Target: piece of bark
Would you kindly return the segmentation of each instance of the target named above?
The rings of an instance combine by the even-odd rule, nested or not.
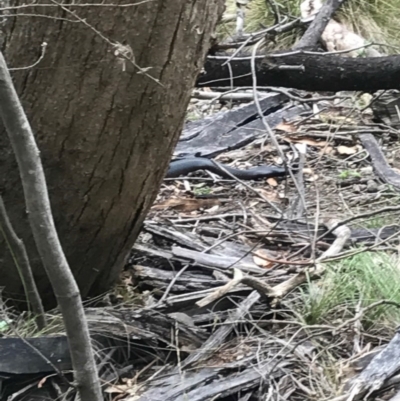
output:
[[[386,91],[379,91],[375,94],[374,99],[371,103],[370,107],[373,112],[374,117],[379,120],[384,122],[384,124],[398,128],[400,121],[399,113],[400,105],[400,92],[397,90],[388,90]]]
[[[109,309],[87,308],[85,312],[91,332],[97,335],[104,335],[108,336],[112,335],[118,338],[128,338],[131,340],[144,340],[153,342],[158,341],[168,345],[171,344],[171,336],[175,331],[177,323],[179,326],[179,330],[178,337],[180,345],[195,347],[201,346],[207,337],[205,331],[199,328],[190,326],[178,321],[172,317],[151,309],[133,310],[129,308],[125,308],[116,310],[111,308]]]
[[[178,279],[175,279],[177,272],[159,269],[148,266],[139,265],[135,265],[132,267],[135,278],[139,280],[140,285],[146,285],[158,290],[166,290],[173,279],[175,283],[171,289],[171,293],[184,293],[211,289],[221,285],[225,284],[225,281],[213,279],[211,275],[203,274],[200,272],[191,272],[187,271],[180,275]]]
[[[390,377],[400,370],[400,333],[398,331],[390,342],[379,354],[375,356],[366,368],[362,372],[362,373],[348,383],[345,388],[348,394],[346,401],[358,400],[364,397],[367,393],[370,394],[374,391],[379,390]]]
[[[237,323],[239,321],[247,314],[252,306],[259,300],[260,296],[256,291],[253,291],[245,300],[241,302],[235,312],[225,321],[223,325],[214,332],[207,340],[202,347],[191,354],[182,362],[178,369],[186,369],[210,357],[219,347],[231,332]]]
[[[204,368],[197,371],[177,372],[173,376],[167,375],[161,380],[148,384],[149,388],[143,393],[139,397],[137,401],[153,401],[157,400],[170,401],[206,401],[218,398],[224,398],[253,388],[257,388],[263,382],[265,377],[276,379],[283,375],[281,369],[276,369],[274,373],[269,374],[268,364],[264,364],[256,369],[251,367],[238,372],[226,373],[227,367]]]
[[[158,224],[154,224],[149,222],[145,222],[144,229],[154,235],[163,237],[187,247],[198,251],[202,251],[208,246],[195,235],[195,234],[187,232],[185,233],[178,231],[174,228]]]
[[[176,256],[180,258],[187,259],[191,260],[195,265],[199,265],[204,266],[211,268],[228,269],[234,267],[243,271],[248,272],[256,273],[260,274],[265,273],[265,269],[258,267],[254,262],[250,263],[243,263],[240,257],[233,257],[225,255],[211,255],[206,253],[193,251],[184,248],[176,247],[172,247],[172,253]]]
[[[244,109],[235,109],[225,114],[230,117],[235,117],[235,113],[239,114],[234,125],[232,122],[227,121],[223,112],[215,121],[210,120],[206,125],[199,128],[195,128],[189,132],[184,132],[174,151],[174,157],[189,156],[194,156],[213,157],[225,151],[237,149],[242,147],[250,143],[256,139],[264,135],[265,128],[261,120],[256,113],[254,103],[252,103]],[[306,105],[299,105],[276,111],[267,114],[265,118],[272,129],[284,120],[288,120],[311,109]]]
[[[41,337],[24,339],[16,338],[0,338],[0,372],[11,374],[29,374],[50,372],[54,372],[53,364],[59,371],[66,370],[70,370],[72,366],[68,343],[66,336],[57,336],[53,337],[47,336]]]
[[[180,140],[185,142],[199,136],[203,130],[207,130],[211,135],[215,133],[223,136],[249,121],[249,118],[256,119],[258,114],[255,104],[253,102],[236,107],[234,110],[222,111],[197,121],[188,121],[185,125],[181,135]],[[278,93],[266,93],[263,98],[260,99],[260,104],[264,113],[281,106],[287,102],[287,98],[283,95]],[[178,141],[178,146],[180,145]]]
[[[400,174],[396,173],[389,165],[386,160],[386,159],[375,138],[372,134],[361,134],[359,137],[363,146],[368,152],[372,162],[375,171],[380,178],[385,182],[400,190]]]

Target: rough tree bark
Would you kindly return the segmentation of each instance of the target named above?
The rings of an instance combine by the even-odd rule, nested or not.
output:
[[[211,34],[223,9],[223,0],[199,0],[195,2],[180,0],[156,0],[123,7],[133,1],[115,0],[112,6],[85,6],[60,4],[50,0],[47,7],[38,6],[4,11],[5,21],[2,27],[1,46],[10,67],[31,66],[40,56],[42,42],[49,43],[43,58],[35,67],[12,71],[17,90],[35,133],[42,156],[55,221],[65,253],[83,296],[98,294],[107,289],[116,279],[138,234],[142,222],[155,197],[181,129],[192,86],[203,64],[205,55],[210,46]],[[18,169],[3,127],[1,127],[0,144],[0,190],[17,233],[25,242],[40,292],[47,305],[51,306],[54,299],[35,247],[27,219]],[[17,298],[23,295],[22,285],[4,244],[0,242],[0,286],[5,287],[4,295]],[[159,84],[142,73],[131,62],[116,55],[117,43],[130,46],[132,52],[123,53],[153,77],[160,80]],[[11,6],[21,6],[24,1],[14,1]],[[7,1],[0,1],[1,6],[6,6]]]

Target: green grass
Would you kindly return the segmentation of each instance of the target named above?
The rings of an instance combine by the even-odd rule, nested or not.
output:
[[[400,0],[354,0],[346,3],[338,13],[336,18],[350,27],[368,41],[378,43],[385,43],[394,46],[398,46],[400,33]],[[245,31],[249,33],[262,29],[262,26],[272,26],[274,22],[274,16],[269,9],[265,0],[252,0],[248,5],[246,10]],[[277,38],[277,42],[273,47],[274,49],[289,48],[300,37],[302,32],[299,30],[295,30],[281,35]],[[301,0],[287,0],[283,2],[277,2],[280,12],[282,16],[286,15],[294,17],[298,17],[300,13],[299,7]],[[225,38],[231,35],[235,32],[235,21],[231,22],[221,23],[218,32],[220,38]],[[234,14],[236,11],[235,0],[226,0],[226,14]],[[397,53],[397,49],[383,48],[379,51],[387,53]]]
[[[245,25],[245,32],[249,33],[254,32],[273,25],[274,23],[274,15],[267,6],[267,2],[264,0],[252,0],[246,10]],[[296,29],[288,33],[281,34],[276,44],[272,45],[273,49],[289,48],[301,35],[301,30]],[[279,3],[279,9],[282,16],[289,15],[296,18],[299,14],[299,5],[298,1],[288,0],[287,1]],[[226,38],[235,33],[236,22],[234,21],[233,22],[221,23],[218,30],[219,38]],[[226,14],[235,14],[236,10],[236,2],[233,0],[226,0]]]
[[[340,173],[338,176],[339,179],[346,179],[351,177],[355,177],[357,178],[361,177],[361,174],[359,172],[351,170],[345,170],[341,172]]]
[[[198,187],[193,190],[193,193],[198,196],[203,195],[208,195],[212,193],[212,189],[210,187],[204,186],[206,187]]]
[[[393,215],[376,216],[368,219],[364,221],[360,224],[357,226],[362,227],[369,229],[379,229],[385,226],[396,223],[396,221],[400,221],[400,216],[397,214],[395,215],[391,214]]]
[[[302,289],[301,304],[301,314],[306,324],[339,324],[354,316],[356,310],[359,306],[363,308],[379,300],[388,300],[400,303],[400,269],[399,262],[396,257],[383,252],[365,252],[329,265],[326,273],[319,281],[311,282]],[[400,309],[395,306],[385,305],[380,305],[366,312],[361,321],[365,329],[384,327],[393,328],[400,323]]]

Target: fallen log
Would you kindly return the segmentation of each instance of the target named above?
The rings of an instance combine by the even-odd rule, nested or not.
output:
[[[356,91],[373,92],[383,89],[400,89],[400,55],[381,57],[359,58],[337,57],[337,55],[323,53],[319,54],[305,51],[291,51],[286,53],[278,53],[266,56],[257,56],[255,60],[255,66],[257,81],[257,86],[274,86],[301,89],[311,91]],[[218,56],[209,56],[204,67],[205,72],[200,75],[196,83],[197,87],[231,87],[252,86],[254,82],[251,71],[251,57],[238,57],[234,58],[224,65],[230,58],[226,53]]]

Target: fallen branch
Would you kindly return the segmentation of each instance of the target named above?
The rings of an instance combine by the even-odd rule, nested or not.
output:
[[[272,86],[301,89],[311,91],[356,91],[373,92],[383,89],[400,89],[400,56],[357,58],[339,57],[332,53],[317,53],[301,51],[269,54],[268,58],[264,56],[257,56],[255,61],[257,81],[257,86]],[[228,65],[223,66],[224,62],[231,56],[222,54],[218,56],[209,56],[204,66],[205,73],[201,74],[196,82],[197,87],[232,87],[251,86],[253,81],[251,71],[251,57],[233,58]]]
[[[306,282],[308,278],[313,278],[321,276],[325,272],[325,268],[322,263],[325,260],[335,255],[341,251],[350,237],[351,233],[350,229],[344,225],[335,229],[333,233],[337,238],[327,251],[317,259],[314,267],[305,269],[288,280],[274,287],[271,296],[275,297],[274,304],[280,299],[298,286]],[[332,227],[338,223],[333,220],[326,225]]]
[[[234,268],[234,275],[233,279],[229,281],[226,285],[220,287],[214,292],[210,294],[206,297],[196,303],[196,305],[200,307],[204,307],[225,295],[242,282],[244,276],[241,270]]]

